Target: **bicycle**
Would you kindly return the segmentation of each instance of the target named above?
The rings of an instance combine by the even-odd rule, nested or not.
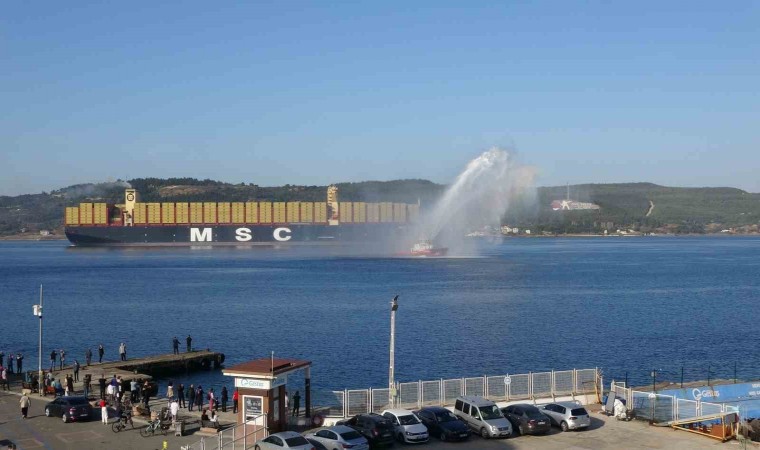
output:
[[[112,432],[117,433],[121,431],[126,430],[128,425],[130,429],[134,429],[134,424],[131,415],[122,415],[117,421],[112,424]]]
[[[165,427],[160,419],[157,419],[150,422],[145,427],[140,429],[140,434],[142,437],[146,437],[153,436],[159,430],[165,437],[167,435],[167,431],[168,427]]]

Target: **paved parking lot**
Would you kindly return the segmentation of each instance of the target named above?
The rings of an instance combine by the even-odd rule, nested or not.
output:
[[[21,420],[18,404],[19,396],[2,391],[0,395],[0,445],[0,450],[9,442],[15,443],[19,449],[69,449],[73,450],[102,449],[161,449],[166,439],[169,449],[179,450],[181,446],[198,441],[200,437],[194,433],[198,428],[190,427],[190,436],[176,437],[172,435],[142,438],[137,429],[116,434],[111,431],[111,427],[102,424],[96,419],[90,422],[65,424],[59,419],[44,417],[44,401],[33,395],[29,419]],[[563,433],[555,429],[546,436],[526,436],[500,440],[485,440],[475,435],[468,442],[454,443],[442,443],[435,439],[417,447],[430,449],[557,449],[657,449],[692,450],[722,448],[739,448],[735,442],[723,444],[704,437],[665,428],[651,427],[642,422],[619,422],[592,411],[592,426],[588,430]]]

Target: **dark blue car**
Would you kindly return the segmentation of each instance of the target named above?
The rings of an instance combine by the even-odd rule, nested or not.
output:
[[[419,418],[428,429],[429,435],[438,437],[441,441],[459,441],[468,439],[471,433],[469,427],[455,416],[452,412],[445,408],[441,407],[426,407],[419,410],[416,414]]]

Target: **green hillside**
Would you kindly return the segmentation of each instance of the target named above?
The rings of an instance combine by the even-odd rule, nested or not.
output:
[[[732,188],[688,188],[666,187],[648,183],[629,183],[625,184],[587,184],[570,186],[571,200],[598,204],[602,209],[586,211],[553,211],[551,201],[566,199],[567,186],[541,187],[537,189],[535,199],[516,201],[503,219],[502,223],[552,234],[579,233],[600,233],[605,230],[630,229],[643,232],[694,233],[717,232],[730,227],[741,233],[756,233],[760,222],[760,195]],[[38,233],[40,229],[61,232],[64,207],[85,201],[115,203],[121,203],[127,182],[74,185],[48,193],[13,196],[0,196],[0,236],[13,236],[23,232]],[[141,178],[128,181],[129,185],[137,189],[145,202],[178,201],[289,201],[293,200],[324,201],[327,187],[291,185],[275,187],[263,187],[249,183],[236,184],[189,178]],[[413,203],[420,201],[424,209],[432,205],[447,187],[425,180],[397,180],[385,182],[373,181],[338,184],[340,199],[348,201],[387,201]]]

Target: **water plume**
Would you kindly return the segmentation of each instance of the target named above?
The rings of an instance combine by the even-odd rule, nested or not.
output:
[[[423,218],[423,232],[428,238],[447,245],[455,244],[452,240],[460,241],[468,230],[489,226],[498,228],[502,218],[515,200],[534,197],[534,183],[535,169],[518,164],[514,153],[497,147],[493,147],[468,163],[463,172],[459,174],[454,182],[430,211]]]

